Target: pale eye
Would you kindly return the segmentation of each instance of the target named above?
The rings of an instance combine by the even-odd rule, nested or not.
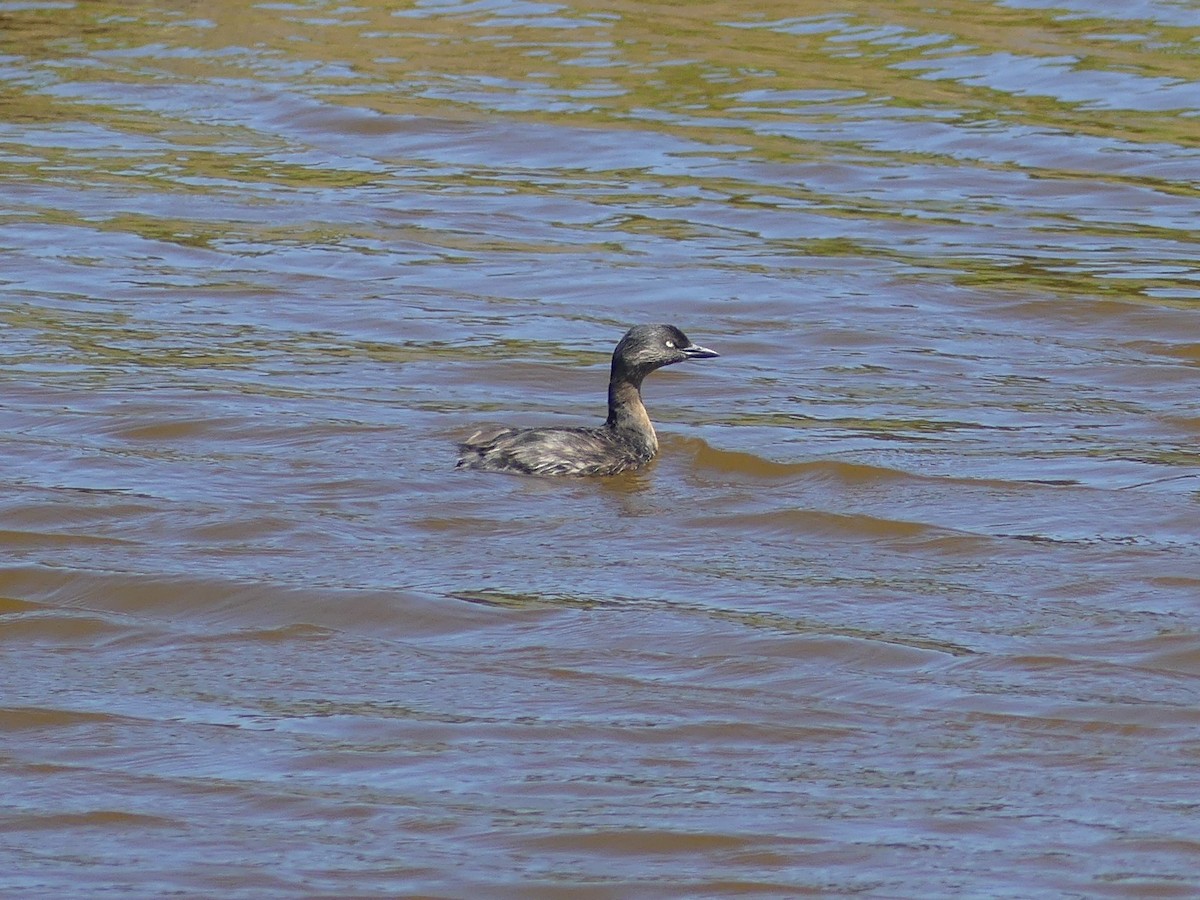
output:
[[[676,344],[672,341],[669,340],[665,342],[665,346],[668,348],[674,348]]]

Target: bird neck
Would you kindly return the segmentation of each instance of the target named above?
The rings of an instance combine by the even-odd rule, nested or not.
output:
[[[608,397],[608,418],[606,424],[608,428],[635,442],[649,451],[651,455],[657,452],[658,443],[656,434],[641,398],[640,390],[641,378],[626,372],[614,370],[609,384]]]

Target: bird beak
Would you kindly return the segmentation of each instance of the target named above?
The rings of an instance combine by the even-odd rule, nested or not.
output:
[[[690,359],[699,359],[720,357],[718,353],[693,343],[679,349]]]

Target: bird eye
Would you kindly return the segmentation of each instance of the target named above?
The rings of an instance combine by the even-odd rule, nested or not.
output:
[[[665,342],[665,346],[668,348],[674,348],[676,344],[672,341],[669,340]]]

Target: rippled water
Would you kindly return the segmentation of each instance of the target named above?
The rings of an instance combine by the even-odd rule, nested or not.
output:
[[[114,4],[0,1],[0,535],[1,709],[0,892],[7,896],[790,896],[1187,897],[1200,893],[1200,399],[1200,81],[1200,10],[1195,3],[1066,1],[586,5],[528,2]],[[649,469],[610,480],[545,480],[454,471],[454,442],[484,424],[582,424],[600,421],[611,345],[632,322],[671,321],[722,358],[655,373],[644,390],[663,448]]]

